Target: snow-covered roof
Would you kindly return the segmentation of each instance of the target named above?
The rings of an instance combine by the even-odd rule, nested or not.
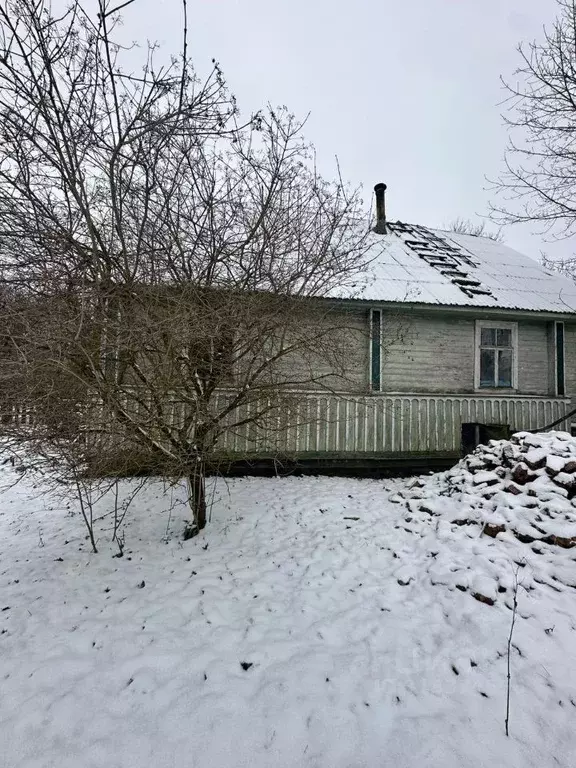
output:
[[[362,277],[362,291],[355,298],[374,301],[451,306],[468,306],[564,313],[576,312],[576,285],[572,280],[544,268],[533,260],[500,243],[488,238],[437,230],[397,222],[387,224],[388,235],[369,234],[371,265]]]

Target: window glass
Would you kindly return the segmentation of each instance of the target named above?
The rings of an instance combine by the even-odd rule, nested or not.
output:
[[[502,387],[512,387],[512,349],[505,349],[503,350],[498,350],[498,379],[497,386]]]
[[[490,349],[481,349],[480,354],[480,387],[495,387],[495,351]]]
[[[496,338],[496,329],[490,328],[481,328],[481,346],[495,346]]]
[[[509,388],[513,386],[513,364],[514,356],[512,328],[498,328],[480,327],[480,387],[489,388]]]

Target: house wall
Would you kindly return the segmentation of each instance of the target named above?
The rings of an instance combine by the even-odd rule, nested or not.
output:
[[[404,329],[400,338],[387,349],[384,356],[382,377],[383,391],[390,392],[438,393],[443,392],[472,392],[474,387],[474,320],[465,318],[428,314],[423,315],[414,314],[402,316]]]
[[[338,310],[314,317],[302,317],[299,324],[306,334],[311,329],[310,336],[313,340],[315,328],[319,326],[318,338],[310,343],[309,347],[304,346],[294,353],[283,358],[277,368],[278,381],[303,381],[303,389],[319,389],[323,387],[346,392],[367,392],[369,372],[369,327],[368,323],[369,311],[364,309],[356,309]]]
[[[400,316],[384,312],[383,337],[382,393],[367,393],[370,375],[369,308],[351,314],[348,322],[354,322],[353,334],[345,341],[350,346],[347,360],[348,388],[357,387],[350,395],[313,393],[301,396],[283,410],[287,426],[274,432],[275,443],[268,443],[269,436],[264,434],[259,449],[280,453],[367,452],[411,453],[459,452],[462,422],[506,424],[516,430],[541,428],[561,418],[571,408],[564,398],[556,397],[554,321],[501,317],[501,323],[517,322],[517,389],[475,390],[476,317],[450,312],[414,312]],[[565,325],[566,393],[576,395],[576,325]],[[234,451],[251,449],[239,434],[226,448]],[[492,315],[477,318],[499,322]],[[567,429],[566,422],[556,428]]]
[[[474,376],[476,355],[475,344],[475,317],[436,313],[413,313],[404,317],[404,335],[386,351],[383,366],[383,392],[439,393],[471,394],[475,392]],[[550,342],[550,323],[544,320],[527,320],[521,319],[517,321],[518,327],[517,365],[518,369],[518,384],[516,393],[526,395],[548,396],[555,394],[552,373],[554,359]],[[566,348],[567,392],[576,392],[576,344],[571,345],[567,334]],[[576,325],[570,338],[576,342]]]
[[[542,395],[554,395],[554,385],[550,380],[550,373],[553,369],[554,359],[550,354],[549,337],[549,328],[550,324],[544,321],[536,322],[522,320],[518,322],[518,390],[521,394]]]
[[[491,317],[460,315],[455,312],[416,312],[400,314],[383,309],[382,391],[388,393],[475,394],[476,319],[496,319]],[[345,311],[345,319],[338,317],[337,323],[342,327],[332,361],[329,354],[309,354],[306,359],[296,356],[287,359],[286,364],[298,368],[304,381],[312,370],[323,377],[323,382],[335,390],[362,393],[370,391],[370,361],[369,308]],[[517,394],[546,397],[555,395],[554,342],[554,323],[546,320],[518,319],[517,324]],[[576,324],[565,324],[566,396],[576,395]],[[493,393],[499,396],[506,393],[499,389]],[[503,322],[511,322],[511,317],[502,317]]]
[[[293,380],[310,381],[310,373],[328,376],[322,380],[336,392],[318,392],[318,387],[303,385],[271,413],[269,422],[259,418],[257,426],[248,418],[258,412],[258,401],[244,403],[240,415],[247,423],[238,428],[238,414],[232,414],[219,443],[220,448],[231,454],[255,453],[276,454],[370,453],[379,454],[416,453],[424,455],[442,452],[456,456],[460,449],[462,422],[508,424],[514,429],[538,429],[564,416],[570,407],[564,399],[555,396],[554,359],[554,322],[535,319],[518,319],[518,388],[514,390],[474,390],[476,318],[454,311],[421,311],[397,315],[383,309],[383,393],[369,393],[370,367],[370,311],[368,306],[322,314],[319,321],[337,329],[333,358],[328,350],[283,359]],[[576,324],[565,323],[566,391],[576,405]],[[217,396],[217,411],[234,394],[223,389]],[[301,316],[296,321],[313,332],[316,327],[309,317]],[[502,322],[510,322],[510,316],[502,316]]]

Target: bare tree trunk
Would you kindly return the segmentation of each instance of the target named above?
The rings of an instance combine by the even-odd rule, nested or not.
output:
[[[518,603],[518,587],[519,589],[518,576],[519,566],[517,565],[514,572],[513,595],[513,603],[511,625],[507,645],[507,682],[506,705],[505,730],[506,736],[509,737],[510,702],[511,686],[511,653],[512,641],[517,613]]]
[[[185,528],[184,535],[184,540],[194,537],[205,528],[207,519],[206,489],[205,486],[205,464],[203,460],[199,460],[192,471],[187,477],[188,491],[188,502],[192,511],[193,519],[192,523]]]
[[[90,490],[85,487],[75,471],[74,480],[77,496],[79,502],[81,514],[86,527],[93,552],[98,554],[94,530],[93,505]]]

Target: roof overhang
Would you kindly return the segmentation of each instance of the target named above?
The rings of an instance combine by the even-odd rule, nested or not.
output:
[[[483,317],[498,317],[521,318],[536,320],[572,321],[576,323],[576,312],[558,312],[539,310],[530,310],[518,308],[485,307],[479,306],[430,304],[426,303],[390,302],[376,300],[354,299],[325,298],[321,301],[356,310],[363,307],[367,309],[378,307],[388,311],[405,314],[413,312],[439,314],[450,314],[462,316]]]

